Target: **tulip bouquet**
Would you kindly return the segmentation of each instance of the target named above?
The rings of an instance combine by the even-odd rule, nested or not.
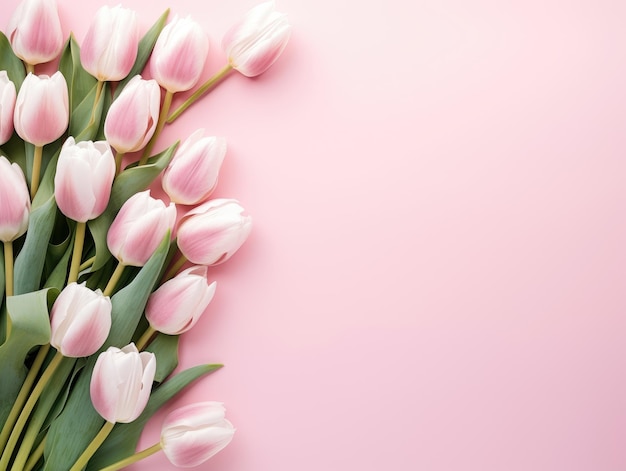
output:
[[[13,14],[5,34],[0,32],[0,237],[4,250],[0,252],[0,300],[0,469],[18,471],[117,470],[161,450],[175,466],[196,467],[226,446],[234,435],[234,426],[226,419],[223,403],[210,401],[188,405],[171,412],[164,421],[160,441],[149,449],[135,450],[144,426],[153,414],[195,380],[218,369],[221,365],[204,363],[176,373],[179,335],[192,328],[207,310],[217,288],[210,280],[210,267],[225,262],[241,247],[251,230],[251,219],[236,199],[211,198],[226,151],[226,140],[199,130],[159,152],[153,152],[161,131],[234,70],[250,78],[266,71],[280,55],[289,38],[290,26],[270,1],[253,8],[222,38],[227,64],[204,83],[198,85],[209,49],[208,36],[196,21],[164,13],[145,34],[139,34],[136,13],[120,6],[99,8],[81,44],[72,36],[64,38],[55,0],[24,0]],[[177,108],[172,109],[175,93],[192,92]],[[55,70],[49,76],[38,72],[51,63]]]

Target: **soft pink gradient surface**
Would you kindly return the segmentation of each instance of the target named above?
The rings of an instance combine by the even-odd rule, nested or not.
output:
[[[226,136],[229,146],[216,196],[238,198],[254,218],[253,234],[239,253],[212,272],[218,287],[211,314],[182,337],[180,368],[208,362],[224,362],[225,368],[197,383],[156,415],[140,446],[154,443],[166,411],[199,400],[222,400],[238,430],[231,445],[199,469],[226,471],[412,470],[433,471],[618,471],[626,470],[626,299],[624,295],[626,256],[625,192],[626,162],[626,3],[616,0],[438,1],[277,0],[277,9],[287,12],[295,29],[285,53],[266,74],[256,79],[233,75],[162,134],[157,150],[203,126],[210,134]],[[193,15],[206,29],[212,42],[205,78],[224,64],[220,38],[256,1],[129,0],[123,5],[138,10],[143,33],[167,6],[180,16]],[[72,29],[80,42],[99,3],[58,0],[65,31]],[[172,470],[160,453],[129,469]],[[0,10],[4,26],[18,1],[6,0]]]

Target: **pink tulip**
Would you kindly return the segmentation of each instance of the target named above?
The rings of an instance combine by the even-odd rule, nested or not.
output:
[[[29,64],[34,65],[51,61],[59,55],[63,46],[64,39],[58,12],[55,0],[24,0],[18,6],[10,20],[7,30],[7,34],[14,52],[20,59]]]
[[[251,230],[252,222],[251,217],[242,215],[244,208],[234,199],[214,199],[206,202],[190,211],[181,219],[177,234],[177,243],[182,254],[192,263],[200,265],[215,265],[225,262],[240,248],[247,238]]]
[[[152,75],[163,88],[172,93],[189,90],[197,83],[204,67],[209,48],[209,40],[207,35],[199,24],[190,18],[176,18],[164,27],[158,38],[152,53],[150,69]]]
[[[6,157],[0,155],[0,241],[5,242],[9,242],[18,238],[26,232],[28,225],[31,204],[29,192],[23,171],[21,169],[17,163],[10,163]]]
[[[232,27],[223,37],[222,46],[229,59],[230,65],[244,75],[250,77],[259,75],[267,70],[277,59],[284,49],[290,37],[291,27],[285,14],[275,11],[274,2],[270,1],[258,5],[250,10],[240,22]]]
[[[69,101],[67,84],[65,78],[59,71],[50,77],[46,75],[39,76],[29,73],[25,79],[17,95],[14,113],[14,124],[17,134],[24,140],[39,147],[57,140],[66,131],[69,121]]]
[[[144,80],[138,75],[131,79],[110,107],[105,120],[104,132],[108,142],[117,152],[124,153],[137,151],[145,146],[155,132],[160,110],[160,88],[156,80]]]
[[[0,145],[6,143],[12,136],[14,129],[13,120],[15,103],[16,101],[16,88],[13,82],[10,80],[6,71],[0,71]]]
[[[162,427],[160,444],[165,455],[174,466],[181,467],[196,467],[207,460],[226,447],[231,441],[235,433],[235,429],[230,421],[225,418],[225,410],[223,404],[216,402],[204,402],[187,405],[175,410],[166,417]]]
[[[150,191],[146,190],[135,194],[124,203],[109,229],[107,236],[107,244],[110,251],[123,265],[132,266],[144,266],[168,232],[172,231],[176,217],[176,209],[174,204],[170,203],[166,208],[164,201],[150,197]]]
[[[99,355],[93,370],[90,386],[90,394],[93,405],[97,412],[107,421],[111,423],[128,423],[133,421],[141,414],[149,399],[156,369],[156,359],[154,353],[144,352],[139,353],[135,345],[131,343],[122,349],[111,347]]]
[[[226,151],[226,140],[221,137],[203,137],[204,131],[199,129],[187,138],[177,150],[172,160],[164,171],[162,179],[162,187],[172,201],[179,204],[194,205],[205,201],[213,191],[217,183],[219,173]]]
[[[101,81],[120,81],[128,75],[135,62],[138,53],[139,33],[136,13],[129,9],[123,8],[119,5],[115,7],[104,5],[97,12],[87,32],[80,50],[81,62],[86,71]]]
[[[112,185],[115,175],[115,161],[110,147],[106,141],[83,141],[76,143],[73,137],[69,137],[64,144],[59,155],[55,177],[55,196],[58,207],[64,215],[78,222],[85,222],[99,216],[106,208],[109,201]]]
[[[108,336],[111,326],[111,315],[112,305],[109,297],[103,295],[99,289],[93,291],[85,286],[85,283],[79,284],[73,282],[67,285],[58,296],[51,310],[51,337],[50,344],[65,356],[77,358],[90,356],[100,349]]]
[[[209,304],[214,296],[217,282],[207,283],[207,266],[194,266],[185,270],[173,278],[167,281],[151,294],[147,302],[145,315],[151,327],[160,332],[170,335],[178,335],[191,329],[208,309]]]

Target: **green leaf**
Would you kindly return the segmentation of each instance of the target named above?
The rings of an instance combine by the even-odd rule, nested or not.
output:
[[[71,115],[69,127],[69,134],[75,137],[76,142],[94,140],[100,127],[102,114],[105,98],[108,93],[108,84],[102,84],[100,92],[98,92],[99,85],[97,83],[77,106]],[[98,101],[94,110],[94,103],[96,99],[98,95]]]
[[[25,174],[27,176],[26,156],[24,142],[15,132],[10,139],[6,143],[1,146],[2,154],[6,156],[9,161],[17,163]]]
[[[27,374],[27,369],[24,363],[29,351],[38,345],[43,345],[49,342],[50,336],[49,308],[58,294],[57,290],[45,289],[21,295],[7,297],[7,303],[8,329],[5,341],[0,348],[0,376],[2,380],[0,384],[0,423],[4,423],[15,399]]]
[[[26,75],[24,64],[14,53],[8,39],[4,33],[0,32],[0,70],[6,70],[10,80],[15,84],[17,92],[20,88]]]
[[[116,424],[111,433],[94,455],[87,465],[86,471],[95,471],[134,454],[142,431],[147,422],[164,404],[192,382],[203,376],[217,371],[223,365],[198,365],[182,372],[164,383],[153,392],[143,413],[134,422],[127,424]]]
[[[74,36],[71,35],[61,55],[59,65],[59,69],[65,77],[68,84],[70,103],[71,117],[79,105],[91,91],[97,83],[97,79],[88,73],[82,66],[80,59],[80,48]]]
[[[156,359],[156,372],[154,380],[159,383],[164,381],[174,370],[178,364],[178,354],[179,336],[175,335],[168,335],[159,333],[156,337],[145,350],[155,353]]]

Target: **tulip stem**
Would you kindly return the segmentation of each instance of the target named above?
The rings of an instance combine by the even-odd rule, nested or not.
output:
[[[34,75],[35,68],[34,64],[26,63],[25,62],[26,71],[27,75],[29,73],[33,73]]]
[[[89,460],[102,444],[105,440],[112,430],[115,424],[107,421],[100,430],[85,450],[74,464],[70,469],[70,471],[81,471],[87,464]]]
[[[207,93],[222,81],[233,69],[230,63],[229,63],[217,72],[205,82],[184,102],[167,118],[167,123],[169,124],[179,117],[178,116],[205,94]]]
[[[140,351],[144,350],[146,346],[150,343],[153,337],[156,332],[156,330],[150,326],[149,325],[147,329],[146,330],[138,340],[136,344],[137,349]]]
[[[96,259],[96,256],[94,256],[88,259],[80,265],[79,270],[80,271],[84,270],[92,266]]]
[[[57,352],[40,378],[24,406],[11,432],[9,439],[0,459],[0,469],[4,470],[8,469],[8,465],[16,445],[32,411],[43,391],[64,358],[62,354]]]
[[[97,106],[101,96],[104,84],[104,81],[100,80],[98,80],[96,87],[96,92],[89,123],[89,125],[93,124],[95,121],[95,114]]]
[[[162,280],[162,282],[164,282],[174,277],[182,267],[188,260],[185,256],[181,254],[181,255],[177,261],[173,264],[172,265],[165,275]]]
[[[116,471],[136,462],[141,460],[154,454],[162,449],[161,443],[157,443],[152,446],[128,457],[99,470],[100,471]]]
[[[39,182],[41,169],[42,159],[42,154],[43,146],[34,146],[34,156],[32,172],[31,181],[31,190],[30,192],[31,200],[34,198],[39,186]]]
[[[145,165],[160,134],[166,123],[166,119],[170,109],[173,97],[173,92],[166,91],[162,107],[160,112],[159,117],[156,128],[153,135],[144,150],[138,165]]]
[[[86,230],[86,222],[77,222],[76,226],[76,230],[70,270],[68,280],[68,284],[73,282],[77,282],[79,274]]]
[[[8,440],[12,429],[19,415],[21,410],[29,395],[33,384],[49,350],[50,344],[41,346],[22,385],[17,397],[7,418],[0,434],[0,449],[4,449],[5,446]]]
[[[125,154],[124,152],[117,152],[115,157],[116,171],[116,175],[119,175],[121,172],[121,167],[123,158]]]
[[[9,242],[4,242],[4,253],[5,275],[5,292],[6,296],[13,296],[14,288],[14,264],[13,249],[13,245],[12,241],[7,241]]]
[[[104,290],[103,293],[104,296],[110,296],[114,290],[122,275],[125,265],[119,262]]]
[[[24,471],[31,471],[43,455],[47,436],[47,434],[41,441],[35,450],[32,452],[24,466]]]

